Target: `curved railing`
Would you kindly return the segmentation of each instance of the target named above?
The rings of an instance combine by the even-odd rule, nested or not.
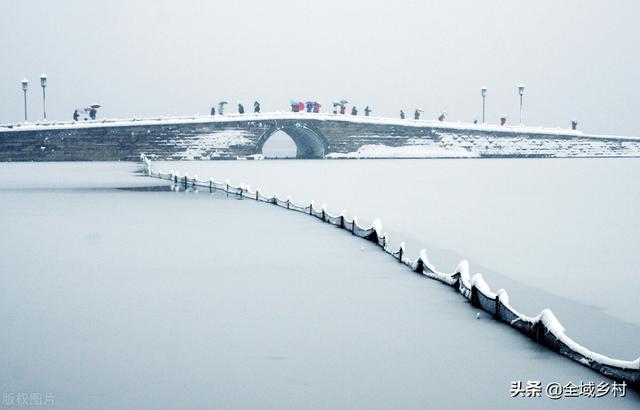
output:
[[[495,319],[505,323],[550,349],[616,380],[624,381],[636,390],[640,390],[640,358],[633,361],[618,360],[594,352],[579,344],[566,335],[564,328],[551,310],[545,309],[538,316],[530,317],[521,313],[511,306],[507,292],[503,289],[493,292],[480,273],[471,276],[467,260],[461,261],[453,273],[445,273],[437,270],[429,260],[426,251],[422,250],[416,259],[406,258],[404,242],[396,249],[391,249],[388,245],[388,234],[383,231],[381,221],[376,219],[370,228],[358,224],[357,217],[349,218],[343,212],[336,215],[328,211],[325,205],[318,209],[312,201],[308,204],[296,204],[291,198],[283,199],[275,195],[266,195],[258,189],[253,190],[247,185],[233,185],[227,180],[218,182],[213,178],[202,180],[196,176],[182,175],[176,172],[162,172],[154,170],[150,159],[141,154],[148,176],[172,181],[175,184],[180,184],[185,188],[205,188],[211,192],[221,191],[244,198],[272,204],[287,209],[308,214],[322,221],[349,231],[354,235],[377,244],[381,249],[418,273],[446,284],[456,289],[473,305],[492,315]]]

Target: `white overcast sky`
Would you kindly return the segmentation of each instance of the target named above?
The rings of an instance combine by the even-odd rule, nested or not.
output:
[[[584,131],[640,136],[636,103],[640,94],[638,79],[640,28],[640,1],[520,1],[466,0],[412,1],[398,0],[246,1],[146,0],[74,1],[0,0],[0,123],[22,121],[23,110],[20,80],[29,78],[29,119],[41,118],[42,104],[38,77],[43,71],[48,75],[47,102],[49,118],[69,120],[74,109],[96,102],[104,106],[99,116],[122,117],[207,113],[210,106],[222,99],[235,103],[240,100],[248,106],[257,98],[265,111],[287,110],[290,99],[319,99],[327,110],[331,100],[345,98],[360,108],[368,103],[376,115],[395,116],[402,107],[407,113],[421,107],[426,118],[434,118],[444,109],[454,121],[468,121],[481,112],[480,86],[488,86],[487,121],[496,122],[500,114],[508,114],[510,124],[518,121],[517,83],[526,83],[525,122],[532,125],[565,126],[575,117]]]

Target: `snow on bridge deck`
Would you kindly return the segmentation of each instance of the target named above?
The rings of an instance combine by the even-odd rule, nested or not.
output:
[[[359,158],[394,157],[431,158],[508,157],[584,157],[607,156],[640,156],[640,137],[589,135],[577,130],[523,126],[506,126],[344,115],[308,113],[275,113],[214,116],[195,116],[117,119],[71,122],[45,122],[0,125],[0,160],[132,160],[142,151],[163,159],[228,159],[259,154],[266,140],[278,130],[282,130],[295,141],[300,158]]]

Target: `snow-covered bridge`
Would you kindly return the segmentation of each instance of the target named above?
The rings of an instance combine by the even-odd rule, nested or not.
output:
[[[214,116],[168,117],[121,120],[105,120],[59,123],[55,122],[28,124],[0,125],[0,161],[93,160],[135,160],[141,151],[160,159],[236,159],[261,154],[265,142],[278,131],[287,133],[296,144],[298,158],[375,158],[388,157],[424,158],[547,157],[640,156],[640,138],[630,137],[590,135],[568,129],[466,124],[423,120],[405,120],[374,117],[304,113],[264,113],[256,114]]]

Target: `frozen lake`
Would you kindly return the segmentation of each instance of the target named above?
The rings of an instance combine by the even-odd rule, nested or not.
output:
[[[462,258],[469,259],[472,273],[481,272],[495,291],[503,287],[510,293],[512,304],[522,312],[535,316],[544,308],[551,308],[567,329],[567,334],[596,352],[630,360],[637,358],[640,335],[640,283],[637,279],[636,267],[640,265],[640,186],[634,179],[640,172],[640,159],[540,159],[486,160],[452,160],[269,161],[205,162],[153,162],[157,169],[194,173],[203,178],[229,179],[236,184],[242,182],[303,202],[313,199],[318,205],[326,203],[332,211],[346,210],[366,222],[380,217],[393,242],[406,241],[408,255],[413,258],[424,247],[437,268],[451,272]]]
[[[4,392],[38,392],[55,395],[56,406],[64,409],[111,408],[495,408],[637,408],[640,396],[629,391],[626,398],[579,399],[509,398],[510,383],[517,380],[568,383],[608,380],[599,374],[543,348],[508,327],[482,316],[450,288],[412,273],[371,244],[300,214],[221,194],[172,192],[166,183],[134,173],[140,166],[126,163],[0,163],[0,250],[0,317],[3,327],[0,355],[0,389]],[[331,209],[351,209],[364,219],[381,216],[392,238],[407,240],[411,256],[421,245],[428,249],[436,266],[452,270],[461,254],[470,259],[473,269],[482,269],[491,285],[509,289],[514,306],[530,314],[550,306],[565,324],[569,334],[595,350],[629,359],[637,357],[638,301],[623,298],[639,292],[633,271],[638,231],[638,186],[629,186],[640,165],[640,160],[599,161],[586,161],[274,161],[166,164],[166,168],[258,184],[301,200],[311,198],[329,203]],[[587,180],[599,172],[600,180]]]

